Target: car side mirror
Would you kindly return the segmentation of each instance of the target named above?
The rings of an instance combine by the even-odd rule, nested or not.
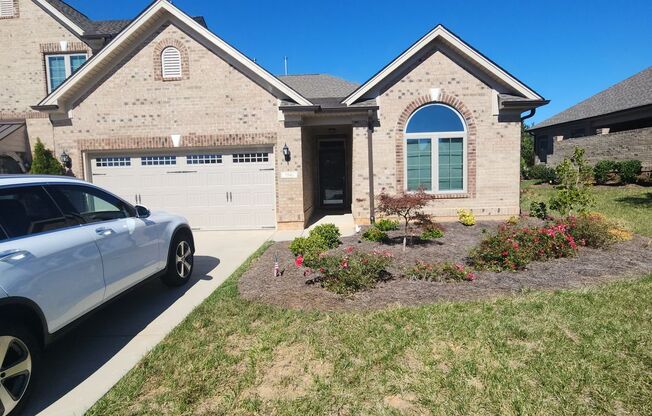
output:
[[[135,208],[137,213],[137,217],[140,218],[148,218],[151,214],[151,213],[147,207],[140,205],[136,205]]]

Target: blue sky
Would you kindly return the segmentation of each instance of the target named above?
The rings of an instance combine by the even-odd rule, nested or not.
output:
[[[289,56],[289,73],[328,73],[362,83],[440,22],[552,102],[539,110],[533,120],[538,122],[652,65],[652,1],[635,0],[551,1],[441,1],[437,0],[409,1],[365,0],[267,1],[175,0],[174,4],[191,15],[203,15],[212,31],[275,74],[283,73],[283,56]],[[132,18],[149,4],[151,0],[115,0],[109,1],[67,0],[73,5],[93,19]]]

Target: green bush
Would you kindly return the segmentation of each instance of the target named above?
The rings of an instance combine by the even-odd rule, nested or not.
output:
[[[423,240],[432,240],[436,239],[441,238],[445,235],[444,234],[443,230],[439,227],[435,226],[431,226],[431,227],[426,228],[422,233],[420,237]]]
[[[384,232],[398,230],[399,226],[399,221],[387,219],[381,219],[375,223],[375,227],[382,231],[386,231]]]
[[[617,170],[621,181],[625,183],[635,183],[638,175],[640,175],[642,171],[642,165],[641,161],[637,160],[629,160],[625,161],[619,162]]]
[[[530,204],[529,216],[541,219],[546,219],[548,215],[547,206],[544,202],[540,202],[534,201]]]
[[[361,235],[364,240],[375,242],[386,242],[389,238],[387,234],[376,226],[372,226]]]
[[[576,216],[571,216],[565,219],[564,223],[568,225],[570,233],[579,244],[594,248],[605,248],[617,242],[631,239],[632,235],[631,232],[625,229],[616,222],[611,220],[599,213],[589,213]]]
[[[554,168],[548,166],[544,164],[536,164],[530,168],[528,174],[529,178],[537,180],[541,183],[557,183],[557,174]]]
[[[332,249],[338,247],[340,244],[340,230],[333,224],[324,224],[317,226],[310,231],[309,236],[311,238],[318,238],[322,239],[325,243],[328,249]]]
[[[321,281],[322,286],[328,290],[340,294],[351,294],[361,290],[373,287],[378,281],[389,275],[386,269],[391,263],[392,259],[392,254],[375,252],[371,253],[361,252],[357,252],[353,248],[349,248],[345,253],[322,256],[319,260],[318,265],[318,271],[322,278]]]
[[[619,163],[614,161],[608,160],[601,160],[595,165],[594,170],[594,175],[596,183],[603,184],[607,182],[609,178],[610,174],[618,170]]]
[[[414,266],[406,271],[406,276],[408,279],[442,282],[472,281],[476,279],[476,274],[472,271],[467,269],[464,265],[456,263],[432,263],[419,262]]]
[[[62,175],[66,172],[63,166],[56,158],[50,149],[46,149],[40,139],[37,139],[37,142],[34,148],[32,164],[29,172],[33,174],[56,175]]]
[[[555,188],[555,194],[550,198],[549,207],[564,216],[574,213],[587,212],[589,208],[595,204],[595,198],[591,190],[594,181],[593,168],[587,164],[584,155],[586,151],[582,148],[576,147],[572,158],[566,158],[556,167],[556,171],[559,183]]]
[[[313,267],[316,265],[320,255],[329,249],[325,241],[320,237],[311,236],[309,237],[298,237],[293,240],[290,245],[290,249],[294,256],[302,256],[304,260],[304,264],[308,267]]]

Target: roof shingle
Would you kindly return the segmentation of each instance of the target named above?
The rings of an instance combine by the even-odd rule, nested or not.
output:
[[[300,75],[291,75],[277,76],[280,80],[302,95],[310,100],[315,99],[337,98],[341,99],[347,96],[357,88],[359,84],[326,74],[302,74]]]
[[[534,126],[531,130],[598,116],[652,104],[652,65],[642,71],[585,100]]]

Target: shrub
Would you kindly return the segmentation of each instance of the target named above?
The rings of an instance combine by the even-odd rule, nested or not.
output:
[[[321,254],[329,249],[328,245],[321,237],[315,236],[311,236],[309,237],[299,237],[294,239],[291,243],[289,247],[294,256],[302,256],[305,265],[309,267],[313,267],[316,265],[320,255]]]
[[[609,179],[612,173],[618,170],[618,162],[613,161],[609,160],[601,160],[595,165],[594,170],[594,176],[596,183],[601,184],[606,183]]]
[[[376,227],[377,226],[372,226],[361,235],[364,240],[375,242],[384,242],[389,239],[388,234]]]
[[[502,225],[497,232],[484,240],[471,252],[470,257],[476,268],[499,271],[504,270],[523,270],[531,261],[574,256],[577,246],[575,239],[569,231],[569,226],[565,224],[558,224],[539,228],[518,228]]]
[[[416,265],[406,271],[406,277],[415,280],[421,280],[437,282],[474,281],[477,275],[460,264],[446,263],[428,263],[419,261]]]
[[[541,219],[546,219],[548,215],[547,206],[544,202],[540,202],[534,201],[530,204],[529,214],[532,218],[533,217]]]
[[[321,283],[324,288],[339,294],[350,294],[355,292],[373,287],[380,280],[388,276],[386,269],[391,263],[393,257],[387,252],[382,253],[378,252],[369,253],[356,251],[351,247],[344,253],[320,256],[317,268],[321,277]]]
[[[423,240],[432,240],[444,237],[444,233],[440,226],[434,225],[433,225],[423,230],[420,237]]]
[[[340,231],[336,225],[332,224],[323,224],[313,228],[310,232],[308,237],[314,238],[318,238],[322,239],[325,243],[328,249],[332,249],[338,247],[340,244]]]
[[[399,221],[387,219],[381,219],[375,223],[376,228],[377,228],[381,231],[385,231],[385,232],[389,231],[398,230],[399,226]]]
[[[38,138],[34,148],[32,166],[31,164],[30,173],[35,174],[58,175],[62,175],[65,173],[65,169],[53,154],[51,150],[47,149]]]
[[[559,182],[555,193],[549,202],[550,208],[558,212],[563,216],[576,212],[582,213],[587,211],[589,207],[594,204],[594,198],[591,191],[591,187],[594,180],[592,167],[586,163],[584,156],[585,150],[576,146],[572,159],[566,158],[556,169]]]
[[[569,231],[576,241],[583,245],[594,248],[605,248],[619,241],[624,241],[632,238],[632,233],[616,222],[611,220],[599,213],[588,213],[575,216],[571,216],[565,219],[564,223],[569,227]]]
[[[458,209],[458,218],[460,223],[466,226],[472,226],[476,224],[476,220],[474,214],[469,210],[464,209],[460,209],[459,211]]]
[[[544,164],[535,164],[534,166],[530,167],[528,172],[529,178],[538,180],[540,184],[541,183],[548,183],[552,184],[557,182],[557,174],[555,169]]]
[[[618,164],[617,170],[621,181],[625,183],[635,183],[638,175],[640,175],[642,171],[642,165],[641,161],[637,160],[626,160],[628,161],[623,161]]]
[[[379,201],[378,210],[388,216],[398,216],[404,221],[403,240],[403,251],[405,249],[410,228],[410,223],[416,219],[424,216],[422,210],[433,197],[421,189],[416,192],[403,193],[396,195],[390,195],[383,192],[379,197]]]

